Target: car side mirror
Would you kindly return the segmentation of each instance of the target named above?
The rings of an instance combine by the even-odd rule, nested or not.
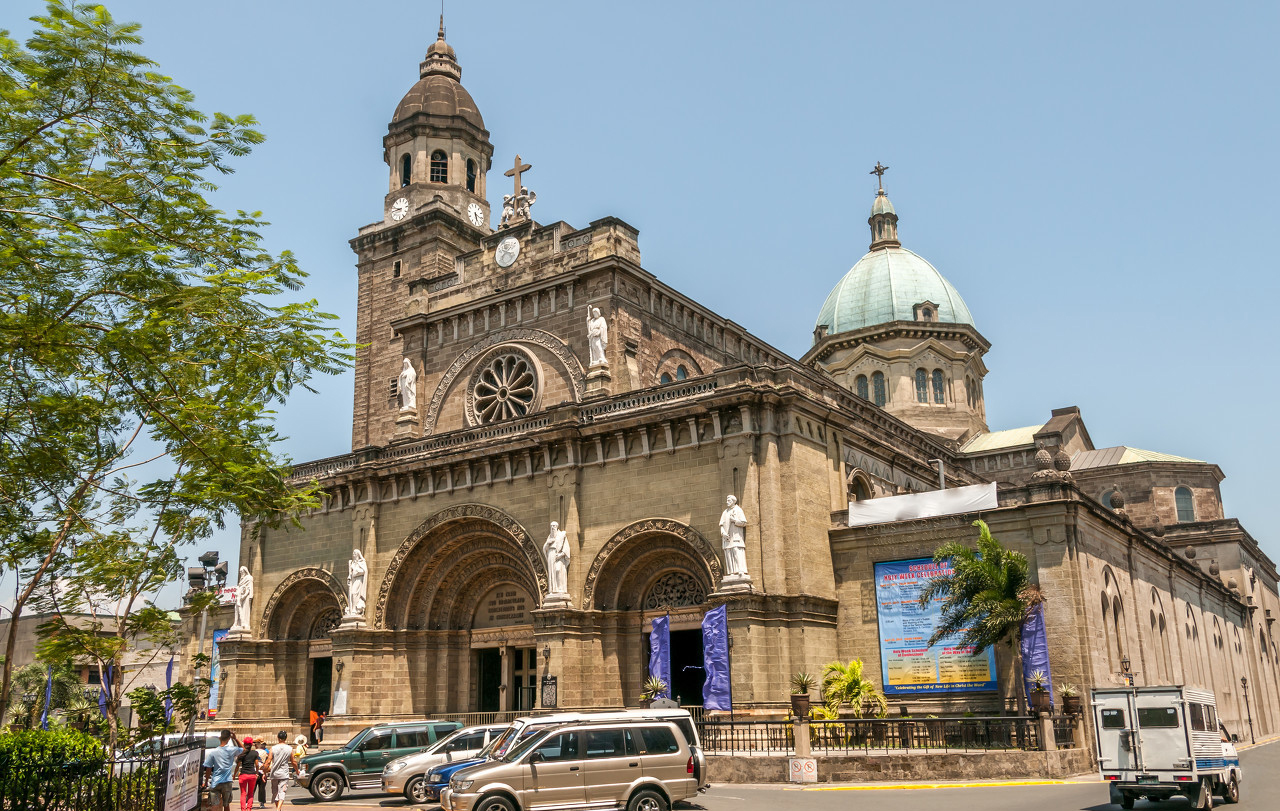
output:
[[[545,760],[543,753],[539,751],[534,751],[529,757],[527,761],[529,764],[533,764],[541,762]]]

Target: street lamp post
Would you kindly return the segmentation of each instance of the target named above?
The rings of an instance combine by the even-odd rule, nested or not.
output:
[[[1253,726],[1252,721],[1247,689],[1248,689],[1248,682],[1247,677],[1242,676],[1240,679],[1246,708],[1246,712],[1250,734],[1250,744],[1255,743]]]
[[[188,568],[188,579],[190,587],[188,597],[198,592],[220,587],[225,583],[229,568],[226,562],[219,563],[219,554],[215,551],[209,551],[197,557],[201,566]],[[201,610],[197,657],[202,656],[207,628],[208,607],[207,603]],[[198,696],[198,684],[200,665],[197,659],[193,664],[193,686]],[[187,734],[193,733],[195,722],[198,712],[193,712],[189,720]],[[217,586],[212,583],[216,578]]]

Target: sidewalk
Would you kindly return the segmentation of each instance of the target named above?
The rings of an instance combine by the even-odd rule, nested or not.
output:
[[[1063,779],[1041,779],[974,781],[857,782],[810,784],[780,783],[752,784],[712,784],[713,789],[722,789],[726,790],[745,789],[788,791],[866,791],[917,790],[947,788],[991,788],[1032,786],[1095,784],[1102,782],[1096,774],[1085,774]]]

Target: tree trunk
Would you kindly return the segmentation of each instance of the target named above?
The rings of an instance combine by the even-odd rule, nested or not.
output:
[[[1014,650],[1012,660],[1014,668],[1015,688],[1018,705],[1018,714],[1025,717],[1028,713],[1026,700],[1025,681],[1023,677],[1023,666],[1021,652],[1021,626],[1014,634],[1013,645]]]

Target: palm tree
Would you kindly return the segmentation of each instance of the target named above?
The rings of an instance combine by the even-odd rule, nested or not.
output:
[[[952,573],[932,578],[919,596],[922,608],[937,597],[944,597],[941,621],[930,638],[930,646],[949,636],[958,635],[960,646],[972,646],[976,655],[1002,642],[1013,645],[1014,675],[1021,672],[1021,640],[1023,623],[1031,609],[1045,600],[1038,586],[1030,581],[1028,560],[1023,554],[1005,548],[995,539],[984,521],[976,520],[972,524],[980,529],[976,550],[959,542],[948,542],[936,550],[933,559],[936,563],[950,559]],[[1016,690],[1020,714],[1026,714],[1025,696],[1022,690]]]
[[[862,718],[869,710],[872,717],[884,717],[888,710],[887,700],[872,680],[864,676],[862,659],[853,659],[846,663],[837,660],[829,663],[823,668],[822,690],[826,708],[832,716],[836,718],[840,705],[848,703],[855,718]]]
[[[49,672],[46,664],[36,662],[27,665],[14,673],[12,692],[14,699],[10,708],[10,722],[26,728],[33,728],[39,725],[40,716],[44,708],[45,693]],[[81,684],[75,671],[68,665],[54,665],[53,670],[53,681],[50,704],[50,713],[57,711],[74,711],[87,707],[98,708],[85,697],[85,686]]]

